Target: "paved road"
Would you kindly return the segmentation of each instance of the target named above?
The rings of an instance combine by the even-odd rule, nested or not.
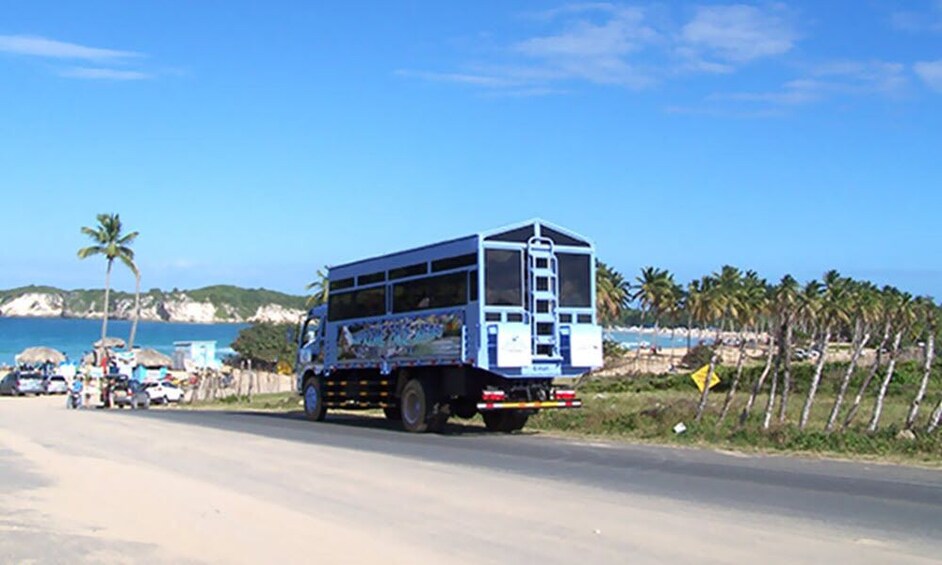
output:
[[[816,521],[922,539],[927,542],[942,539],[942,471],[893,466],[773,456],[746,456],[701,449],[688,449],[568,440],[533,433],[507,436],[487,433],[481,426],[451,425],[444,435],[415,435],[400,431],[398,426],[380,419],[337,414],[322,424],[309,423],[300,413],[150,411],[127,416],[221,429],[311,444],[330,446],[479,469],[483,472],[510,473],[524,477],[557,480],[617,492],[662,496],[686,501]]]
[[[617,562],[708,562],[846,560],[857,562],[932,562],[942,548],[942,471],[780,457],[752,457],[701,450],[580,442],[531,434],[507,436],[489,434],[475,426],[450,425],[445,435],[410,435],[379,419],[336,416],[316,425],[296,415],[171,410],[67,412],[47,399],[1,399],[0,404],[0,479],[15,496],[8,508],[0,498],[0,510],[20,517],[13,527],[0,528],[0,558],[60,561],[53,546],[12,538],[19,531],[28,540],[45,532],[66,537],[74,554],[113,561],[130,542],[144,561],[260,562],[276,555],[289,562],[302,562],[315,555],[357,561],[376,558],[397,561],[504,562],[526,560]],[[101,509],[98,501],[116,485],[140,499],[133,513],[119,504]],[[135,492],[135,485],[154,481],[190,495],[169,497]],[[166,522],[178,523],[173,543],[139,531]],[[68,470],[99,476],[98,481],[74,478]],[[65,494],[77,500],[60,507]],[[193,531],[210,534],[212,543]]]

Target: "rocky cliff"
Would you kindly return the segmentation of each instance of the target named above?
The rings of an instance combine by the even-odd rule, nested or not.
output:
[[[304,298],[261,289],[243,289],[227,286],[165,293],[158,290],[151,290],[141,296],[140,320],[203,323],[227,323],[252,322],[295,323],[304,313]],[[44,287],[28,287],[0,292],[0,317],[15,317],[102,318],[103,291],[68,291]],[[132,319],[134,314],[134,294],[114,291],[109,298],[109,319]]]

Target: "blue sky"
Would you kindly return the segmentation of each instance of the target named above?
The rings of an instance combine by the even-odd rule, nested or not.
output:
[[[38,282],[70,288],[102,286],[103,262],[76,260],[80,225],[92,225],[97,212],[117,211],[128,227],[142,232],[136,248],[146,287],[181,288],[227,283],[300,293],[319,265],[339,263],[541,216],[596,240],[601,258],[633,277],[645,264],[668,268],[683,282],[730,263],[775,280],[787,271],[804,280],[829,270],[942,297],[939,215],[942,203],[942,1],[870,1],[723,3],[363,2],[93,2],[11,1],[0,8],[0,190],[4,204],[4,243],[0,251],[0,289]],[[119,271],[116,286],[132,289],[132,278]]]

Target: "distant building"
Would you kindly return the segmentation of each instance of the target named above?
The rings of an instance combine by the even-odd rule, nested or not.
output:
[[[219,363],[216,357],[216,341],[179,341],[174,343],[173,364],[173,370],[182,370],[219,369]]]

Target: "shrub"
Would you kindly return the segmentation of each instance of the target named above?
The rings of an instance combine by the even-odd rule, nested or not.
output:
[[[681,360],[682,365],[692,369],[696,369],[704,365],[709,363],[714,353],[714,348],[705,344],[699,344],[686,353]]]

